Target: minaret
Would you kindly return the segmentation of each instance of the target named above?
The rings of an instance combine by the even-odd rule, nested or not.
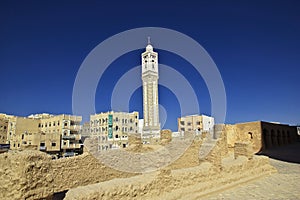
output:
[[[154,52],[152,46],[150,42],[150,37],[148,37],[148,44],[146,47],[146,51],[141,54],[142,62],[142,70],[143,92],[143,114],[144,118],[143,131],[143,138],[156,138],[160,137],[160,128],[159,115],[158,92],[158,53]]]

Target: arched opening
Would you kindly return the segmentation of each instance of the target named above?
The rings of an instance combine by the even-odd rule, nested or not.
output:
[[[284,129],[282,132],[282,144],[286,144],[287,143],[286,140],[286,135]]]
[[[274,130],[272,128],[271,133],[271,138],[272,146],[277,146],[277,140],[276,135]]]
[[[289,145],[291,142],[292,144],[292,141],[291,136],[289,131],[287,131],[287,136]]]
[[[278,146],[281,146],[282,145],[281,138],[281,133],[278,129],[277,131],[277,140]]]
[[[269,147],[267,143],[267,139],[268,131],[265,129],[263,129],[263,144],[262,144],[264,149],[268,149]]]
[[[250,139],[253,139],[253,133],[252,132],[248,132],[248,135]]]

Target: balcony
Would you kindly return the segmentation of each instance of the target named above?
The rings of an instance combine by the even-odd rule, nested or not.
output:
[[[64,145],[63,144],[62,149],[79,149],[81,146],[81,144],[77,143],[72,143],[74,144],[70,144]]]
[[[70,130],[73,131],[80,131],[81,126],[79,125],[70,125]]]
[[[72,134],[70,135],[64,135],[63,134],[62,139],[67,140],[80,140],[81,139],[81,135],[79,134]]]
[[[46,151],[46,146],[40,146],[40,151]]]

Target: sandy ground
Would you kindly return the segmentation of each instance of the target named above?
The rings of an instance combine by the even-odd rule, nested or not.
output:
[[[272,175],[261,179],[256,180],[252,182],[245,184],[239,186],[222,192],[213,194],[205,197],[204,199],[214,200],[215,199],[257,199],[255,200],[262,199],[289,199],[293,200],[296,199],[300,199],[300,142],[282,147],[280,147],[260,153],[260,154],[269,156],[271,165],[273,165],[278,171],[278,173]]]

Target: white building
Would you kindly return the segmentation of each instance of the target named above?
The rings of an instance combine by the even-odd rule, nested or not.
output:
[[[148,44],[146,48],[146,51],[141,54],[142,64],[142,70],[143,92],[143,112],[144,120],[142,136],[144,138],[159,138],[160,136],[159,108],[158,99],[158,77],[159,79],[158,70],[158,53],[154,52],[151,44],[150,43],[150,38],[148,38]]]
[[[139,117],[138,112],[126,113],[128,112],[116,112],[110,111],[112,112],[101,113],[90,116],[90,135],[98,138],[98,150],[100,151],[109,149],[113,149],[124,148],[128,146],[128,134],[138,134],[138,127]]]
[[[182,132],[181,133],[188,131],[195,131],[197,135],[197,133],[205,132],[209,132],[213,133],[214,129],[214,118],[209,116],[203,115],[188,115],[190,116],[186,116],[179,118],[178,119],[178,132]]]

